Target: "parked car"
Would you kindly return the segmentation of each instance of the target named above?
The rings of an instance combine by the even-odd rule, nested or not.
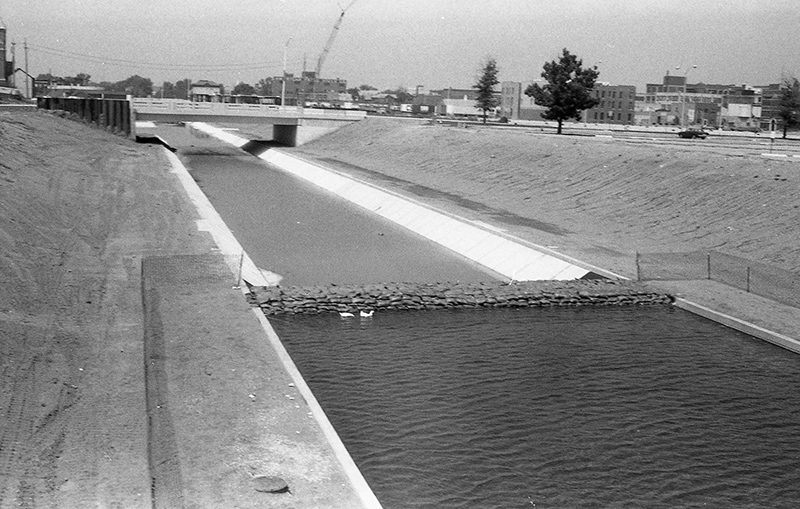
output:
[[[687,129],[680,132],[679,131],[678,136],[682,138],[692,139],[695,138],[704,139],[709,135],[705,131],[698,129]]]

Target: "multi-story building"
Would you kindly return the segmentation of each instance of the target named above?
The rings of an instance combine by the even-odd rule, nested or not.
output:
[[[11,61],[6,60],[7,56],[6,35],[6,28],[0,25],[0,87],[14,87],[14,67],[13,54]]]
[[[592,93],[600,102],[596,107],[583,112],[582,119],[585,123],[635,124],[635,113],[636,88],[632,85],[611,85],[607,83],[598,83]],[[501,98],[499,114],[509,120],[543,120],[542,114],[545,112],[546,108],[535,103],[533,97],[525,95],[525,91],[531,85],[535,83],[541,86],[547,84],[543,79],[525,82],[516,82],[506,81],[501,84]]]
[[[583,112],[583,121],[587,123],[602,123],[611,124],[632,125],[636,123],[635,114],[636,88],[632,85],[613,85],[606,83],[596,83],[591,94],[600,102],[596,106]]]
[[[768,131],[771,127],[771,122],[774,118],[777,127],[782,125],[782,121],[779,113],[782,96],[785,85],[779,83],[777,84],[771,84],[754,88],[761,90],[762,102],[761,123],[760,128]]]
[[[287,105],[302,105],[310,103],[331,103],[338,102],[347,89],[347,81],[338,78],[334,79],[318,78],[315,71],[303,71],[299,78],[288,72],[284,78],[280,76],[267,78],[263,82],[264,87],[261,94],[269,96],[285,97]]]
[[[190,100],[194,102],[223,102],[224,93],[224,89],[223,85],[207,80],[198,80],[200,81],[190,83]]]
[[[448,88],[436,90],[430,90],[429,95],[438,95],[445,99],[462,100],[477,100],[478,94],[477,89],[461,89],[448,87]]]
[[[688,84],[685,76],[671,76],[667,72],[661,84],[646,84],[646,93],[637,97],[635,116],[639,124],[646,125],[658,124],[665,125],[702,125],[733,129],[757,129],[761,121],[761,90],[744,85],[707,84],[703,83]]]
[[[524,94],[525,90],[533,83],[545,84],[544,80],[535,80],[537,81],[520,82],[505,81],[501,83],[501,98],[499,115],[509,120],[543,120],[542,114],[547,109],[534,103],[534,98]]]

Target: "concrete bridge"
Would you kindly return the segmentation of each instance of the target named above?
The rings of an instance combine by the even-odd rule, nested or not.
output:
[[[203,102],[193,102],[175,99],[148,99],[134,98],[130,100],[132,121],[136,127],[137,134],[142,134],[147,131],[147,122],[202,122],[224,127],[233,125],[246,127],[260,138],[275,141],[288,146],[297,146],[310,141],[344,126],[362,119],[366,116],[366,112],[357,110],[304,108],[292,106]]]

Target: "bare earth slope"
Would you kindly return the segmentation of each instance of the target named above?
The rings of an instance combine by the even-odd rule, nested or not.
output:
[[[202,238],[189,242],[186,234],[196,229],[183,223],[195,214],[166,176],[168,167],[156,146],[142,146],[94,128],[39,112],[0,112],[0,507],[147,507],[151,506],[144,404],[140,266],[141,250],[203,245]]]
[[[0,508],[273,507],[363,508],[373,495],[341,460],[305,388],[288,370],[282,350],[273,347],[264,326],[248,303],[209,233],[198,231],[199,214],[162,146],[141,145],[99,129],[40,111],[0,111]],[[268,493],[286,481],[292,493]]]
[[[796,158],[772,160],[759,156],[767,150],[756,145],[740,148],[735,140],[721,144],[665,139],[653,142],[578,136],[558,136],[541,133],[538,129],[458,128],[416,120],[369,118],[294,150],[300,156],[310,157],[364,179],[392,185],[368,169],[400,179],[392,184],[424,195],[423,185],[461,198],[455,201],[443,195],[432,196],[440,207],[463,213],[482,205],[541,223],[539,227],[519,221],[514,232],[542,245],[552,245],[561,252],[627,276],[635,276],[635,252],[679,252],[714,249],[792,270],[800,270],[800,244],[796,243],[800,201],[797,197],[800,165]]]

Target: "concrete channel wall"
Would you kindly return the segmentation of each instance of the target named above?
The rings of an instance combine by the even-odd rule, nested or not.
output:
[[[575,260],[547,253],[545,249],[532,246],[425,206],[408,199],[304,160],[277,149],[272,149],[260,154],[260,158],[284,171],[309,182],[433,241],[472,261],[477,263],[512,281],[553,280],[571,280],[597,276],[620,277],[600,269],[587,266]],[[244,146],[248,141],[228,132],[203,123],[192,123],[189,127],[204,134],[209,135],[238,147]]]

